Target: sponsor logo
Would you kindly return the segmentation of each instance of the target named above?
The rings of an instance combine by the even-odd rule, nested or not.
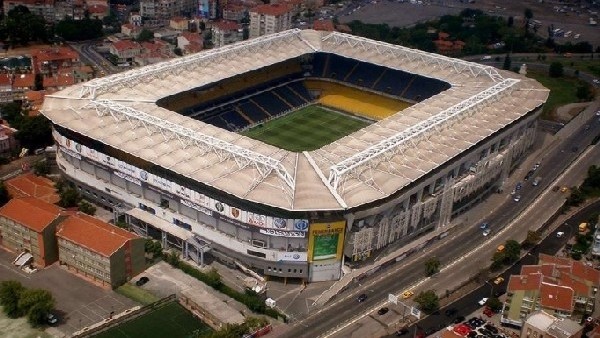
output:
[[[148,174],[147,172],[142,170],[141,172],[140,170],[140,178],[144,180],[145,182],[148,178]]]
[[[293,231],[286,231],[274,229],[265,228],[261,228],[259,231],[260,233],[271,236],[283,237],[304,238],[305,236],[305,232]]]
[[[295,254],[294,253],[293,258],[297,260],[298,258],[299,260],[300,256],[299,254]]]
[[[77,143],[76,142],[75,147],[76,151],[79,153],[81,153],[81,145]]]
[[[222,203],[218,202],[215,203],[215,208],[218,212],[222,212],[224,211],[224,207]]]
[[[230,210],[231,216],[235,218],[239,218],[240,214],[240,210],[236,208],[231,208]]]
[[[276,228],[281,229],[285,228],[287,225],[287,223],[285,219],[278,218],[274,218],[273,223]]]
[[[308,221],[306,220],[297,220],[294,224],[294,229],[300,231],[305,231],[308,229],[309,225]]]

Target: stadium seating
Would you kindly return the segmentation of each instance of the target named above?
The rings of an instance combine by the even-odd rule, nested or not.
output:
[[[292,108],[292,107],[284,102],[271,92],[268,91],[252,97],[251,100],[253,101],[269,113],[269,115],[274,116],[284,112]]]
[[[269,116],[264,111],[264,110],[259,107],[253,102],[249,100],[237,105],[238,109],[248,116],[252,121],[252,122],[256,123],[264,120],[268,118]]]
[[[367,88],[371,88],[375,82],[386,69],[383,67],[367,63],[359,62],[355,68],[346,77],[344,81],[359,86]]]
[[[418,102],[422,101],[431,97],[450,87],[447,83],[434,79],[419,76],[415,76],[409,84],[407,88],[400,94],[404,98]]]
[[[305,100],[295,93],[287,86],[282,86],[273,90],[273,92],[283,99],[293,107],[298,107],[306,103],[306,100]]]
[[[315,53],[313,57],[313,68],[312,75],[316,77],[324,77],[329,61],[330,54],[322,53]]]
[[[385,70],[373,85],[373,89],[377,90],[377,91],[394,95],[399,95],[406,89],[408,85],[415,76],[415,75],[407,73],[402,71],[392,70]]]
[[[297,95],[301,97],[306,103],[313,101],[309,92],[302,81],[298,81],[291,83],[286,86]]]
[[[234,126],[234,128],[226,128],[229,129],[242,129],[246,127],[250,124],[250,121],[248,121],[241,116],[238,112],[232,109],[228,110],[218,116],[225,121]]]
[[[343,81],[350,73],[358,63],[358,61],[338,56],[332,56],[331,57],[332,59],[329,64],[329,66],[326,70],[324,77],[335,79],[339,81]]]

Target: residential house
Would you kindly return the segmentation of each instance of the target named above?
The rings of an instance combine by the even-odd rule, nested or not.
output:
[[[108,5],[106,4],[90,4],[92,5],[88,5],[87,9],[90,18],[102,20],[102,19],[110,14],[110,9]]]
[[[36,175],[32,173],[26,173],[7,180],[4,183],[10,195],[14,198],[32,197],[54,205],[59,202],[60,198],[58,194],[53,181],[47,178]]]
[[[127,40],[120,40],[111,44],[109,51],[112,55],[117,57],[119,63],[132,62],[134,58],[142,53],[142,49],[139,43],[133,41]]]
[[[141,26],[135,25],[130,23],[126,23],[121,25],[121,33],[126,36],[135,39],[137,39],[143,29]]]
[[[17,130],[13,128],[6,124],[2,123],[0,126],[0,154],[4,155],[8,155],[12,152],[18,148],[19,144],[15,137]]]
[[[600,283],[600,272],[582,262],[548,255],[540,254],[538,265],[522,266],[520,275],[514,275],[510,277],[507,289],[507,296],[501,317],[500,322],[521,326],[529,314],[540,309],[552,315],[562,318],[576,318],[593,311],[597,288]]]
[[[188,29],[189,21],[188,19],[184,17],[177,16],[172,18],[169,21],[169,27],[172,29],[179,31],[187,31]]]
[[[182,32],[182,34],[177,37],[177,47],[182,51],[184,55],[189,54],[196,53],[202,50],[204,46],[203,36],[201,34],[189,32]]]
[[[544,311],[537,311],[532,313],[527,317],[521,330],[520,338],[540,338],[544,337],[555,338],[582,338],[583,326],[572,320],[563,318],[559,318]]]
[[[287,30],[291,28],[292,10],[287,4],[265,4],[263,5],[258,5],[250,10],[250,38],[254,38]]]
[[[222,16],[224,20],[231,21],[241,22],[248,14],[248,9],[246,6],[239,4],[231,4],[229,3],[223,7],[222,12]]]
[[[145,239],[123,229],[117,227],[85,214],[77,213],[70,216],[61,222],[56,233],[60,263],[75,273],[100,284],[104,286],[117,287],[125,283],[145,269]]]
[[[139,12],[133,12],[133,11],[129,13],[129,24],[130,24],[134,26],[138,26],[138,27],[142,26],[142,17]]]
[[[23,108],[24,109],[29,111],[29,114],[34,116],[39,115],[39,110],[43,103],[44,97],[47,93],[46,89],[39,91],[30,91],[25,94],[25,99],[22,104]]]
[[[69,68],[80,66],[81,62],[79,58],[79,54],[73,49],[67,46],[55,46],[57,47],[38,49],[32,52],[32,65],[35,73],[46,75],[56,74],[60,69]]]
[[[1,75],[0,73],[0,103],[8,103],[13,102],[12,78],[11,74],[6,73],[2,73]]]
[[[43,82],[43,89],[54,92],[57,91],[62,90],[76,83],[72,70],[65,70],[60,72],[45,76],[44,75]]]
[[[335,30],[335,26],[332,20],[315,20],[313,23],[313,29],[319,31],[333,32]]]
[[[61,214],[61,210],[58,206],[44,202],[34,197],[23,197],[21,198],[12,198],[7,204],[0,208],[0,245],[18,254],[27,253],[31,255],[35,265],[42,267],[47,266],[58,260],[58,253],[55,234],[56,227],[62,219]]]
[[[234,21],[228,21],[222,20],[213,23],[212,28],[212,41],[215,48],[221,47],[230,44],[243,40],[243,30],[241,24]]]
[[[17,74],[13,76],[13,100],[25,100],[25,93],[32,90],[35,90],[35,74]]]
[[[55,0],[5,0],[3,3],[3,9],[5,14],[11,10],[18,6],[23,6],[27,7],[32,14],[35,14],[43,18],[46,22],[51,23],[56,22],[55,7]]]

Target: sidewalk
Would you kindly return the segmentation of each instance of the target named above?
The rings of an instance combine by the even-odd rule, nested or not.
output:
[[[415,250],[424,249],[428,246],[444,243],[435,239],[441,234],[450,231],[458,231],[469,228],[470,225],[479,223],[495,210],[508,196],[504,193],[502,194],[492,194],[468,211],[454,219],[451,224],[428,233],[401,247],[382,256],[370,265],[366,265],[356,269],[352,269],[349,273],[345,273],[340,280],[335,283],[315,300],[312,306],[324,306],[330,299],[339,294],[353,281],[375,273],[379,269],[388,264]],[[533,150],[529,155],[512,174],[508,179],[505,185],[508,187],[513,186],[518,181],[517,176],[521,176],[537,162],[543,158],[545,152],[557,146],[559,139],[555,136],[542,133],[541,132],[533,146]],[[464,224],[468,224],[463,227],[459,227]]]

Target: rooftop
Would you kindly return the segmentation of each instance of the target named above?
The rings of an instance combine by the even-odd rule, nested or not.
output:
[[[540,303],[543,307],[561,311],[573,312],[573,302],[574,292],[572,288],[565,286],[561,286],[553,284],[542,282],[540,286]]]
[[[140,238],[139,236],[93,217],[82,213],[77,213],[70,216],[60,223],[56,236],[68,240],[91,251],[106,257],[110,256],[130,240]]]
[[[12,197],[34,197],[48,203],[57,203],[60,199],[55,187],[54,182],[47,178],[38,176],[32,173],[26,173],[7,180],[4,184]]]
[[[37,232],[41,232],[55,220],[58,218],[61,213],[61,209],[56,205],[47,203],[39,199],[32,197],[18,197],[12,199],[0,209],[0,216],[2,216],[12,220],[21,225]]]
[[[250,11],[252,13],[257,13],[263,15],[276,16],[280,16],[290,12],[291,10],[290,6],[287,4],[263,4],[252,8]]]
[[[294,29],[241,42],[74,85],[60,92],[46,96],[42,112],[56,124],[170,170],[180,175],[253,202],[288,210],[344,210],[386,198],[423,177],[542,105],[548,97],[548,90],[535,81],[511,72],[506,72],[490,67],[341,33]],[[157,106],[156,102],[163,98],[316,51],[331,53],[445,81],[452,88],[314,151],[299,153],[290,152],[208,124]]]

